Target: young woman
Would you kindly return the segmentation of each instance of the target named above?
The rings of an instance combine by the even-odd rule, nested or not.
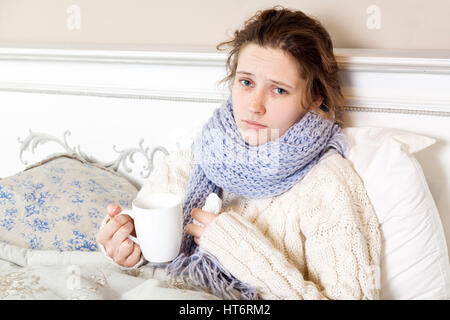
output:
[[[362,182],[349,161],[343,157],[346,143],[335,117],[343,102],[337,75],[338,69],[329,35],[319,22],[300,12],[277,7],[259,12],[247,21],[242,29],[235,32],[233,39],[217,46],[230,45],[232,49],[227,62],[228,76],[223,80],[230,85],[231,97],[216,110],[190,148],[173,154],[157,165],[149,179],[140,191],[138,197],[155,192],[172,192],[184,196],[183,208],[185,232],[180,255],[165,267],[168,273],[189,288],[200,288],[223,298],[258,299],[379,299],[378,283],[381,242],[379,224]],[[109,206],[107,215],[98,237],[99,244],[111,261],[124,268],[137,268],[145,263],[138,246],[126,238],[134,230],[133,221],[126,215],[115,216],[122,210],[117,206]],[[223,199],[223,206],[219,216],[202,210],[206,197],[213,191]],[[204,225],[193,224],[193,218]]]

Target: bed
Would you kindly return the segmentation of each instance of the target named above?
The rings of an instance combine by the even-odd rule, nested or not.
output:
[[[6,239],[14,228],[12,217],[18,213],[5,208],[12,200],[13,192],[5,187],[8,181],[25,190],[35,189],[24,201],[38,193],[41,203],[51,196],[43,192],[44,188],[20,180],[41,167],[46,173],[64,169],[50,165],[57,160],[66,165],[76,160],[86,181],[92,183],[93,175],[115,182],[114,186],[95,186],[97,210],[89,212],[90,229],[95,229],[101,216],[107,213],[98,210],[108,202],[104,196],[105,189],[117,191],[115,196],[126,206],[150,174],[155,160],[189,145],[201,126],[227,97],[227,90],[215,85],[225,74],[225,54],[211,53],[112,50],[103,48],[62,49],[9,47],[0,49],[0,96],[2,103],[0,189],[0,240],[0,299],[218,299],[211,294],[183,289],[167,283],[164,272],[150,265],[134,271],[123,271],[112,266],[89,240],[78,230],[77,241],[66,242],[53,236],[54,248],[47,248],[32,234],[17,234],[17,241],[26,241],[28,246],[17,246]],[[340,69],[341,84],[348,103],[342,113],[345,127],[392,129],[394,139],[400,140],[417,162],[416,169],[424,174],[425,188],[430,191],[429,210],[434,209],[433,231],[439,236],[429,249],[434,252],[428,266],[422,266],[415,276],[429,283],[418,292],[416,288],[420,286],[387,269],[381,269],[381,298],[386,299],[450,299],[450,288],[448,250],[450,235],[450,57],[447,53],[340,49],[335,49]],[[71,213],[58,220],[61,225],[75,225],[84,219],[80,211]],[[37,230],[52,233],[48,221],[32,224],[24,218],[22,222]],[[66,193],[72,203],[81,203],[84,194]],[[26,217],[31,217],[37,208],[24,205]],[[57,187],[61,177],[54,174],[50,183]],[[430,268],[436,269],[429,280],[424,276]],[[58,206],[47,206],[47,212],[58,211]],[[123,177],[129,184],[118,184]],[[71,190],[80,186],[72,181]]]

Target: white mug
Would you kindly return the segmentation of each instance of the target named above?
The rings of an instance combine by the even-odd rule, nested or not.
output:
[[[148,196],[137,198],[132,201],[132,210],[124,210],[119,214],[125,214],[130,216],[134,221],[137,239],[129,234],[128,238],[137,243],[140,247],[143,255],[146,260],[153,263],[164,263],[172,261],[179,253],[181,246],[183,226],[182,209],[182,199],[177,195],[170,193],[155,193]]]

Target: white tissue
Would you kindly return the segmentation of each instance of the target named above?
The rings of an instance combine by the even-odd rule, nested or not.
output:
[[[219,214],[220,211],[222,207],[222,200],[214,193],[210,193],[206,199],[205,204],[202,208],[203,211],[209,212],[215,214]],[[194,219],[193,221],[194,223],[203,227],[204,225],[200,223]]]
[[[217,214],[220,212],[222,205],[222,200],[214,193],[210,193],[206,199],[205,204],[202,209],[204,211],[212,213]]]

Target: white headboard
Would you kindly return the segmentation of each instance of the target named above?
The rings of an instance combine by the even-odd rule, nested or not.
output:
[[[118,168],[138,185],[142,184],[151,169],[151,153],[157,156],[163,152],[152,148],[163,145],[170,153],[178,144],[187,146],[201,126],[227,97],[227,93],[215,85],[225,74],[225,55],[216,53],[162,52],[132,51],[0,48],[1,152],[0,178],[22,171],[26,163],[31,164],[53,153],[76,151]],[[404,129],[436,138],[438,143],[416,155],[422,167],[441,216],[450,249],[450,53],[336,49],[343,91],[347,99],[347,106],[343,116],[347,126],[378,126]],[[30,151],[36,145],[35,154]]]

